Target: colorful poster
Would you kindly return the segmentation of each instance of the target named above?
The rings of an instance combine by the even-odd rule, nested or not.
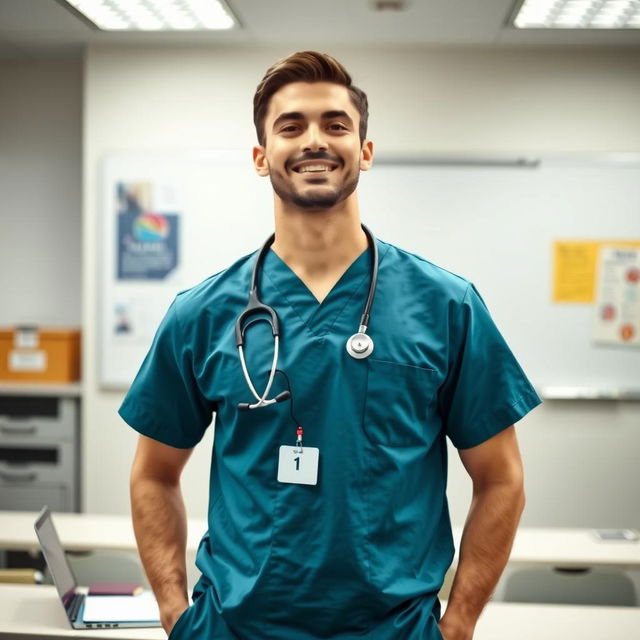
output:
[[[595,306],[593,340],[598,343],[640,347],[640,249],[631,247],[603,247],[601,251],[598,274],[597,300]]]
[[[122,368],[132,353],[137,355],[149,345],[166,309],[177,292],[183,287],[180,242],[183,204],[181,200],[181,191],[175,182],[163,175],[147,177],[148,173],[137,168],[134,172],[142,177],[113,176],[107,187],[109,198],[105,206],[104,237],[110,239],[104,253],[104,273],[109,275],[104,282],[102,314],[102,340],[111,362]],[[133,371],[127,378],[132,379]]]
[[[585,241],[555,241],[553,249],[554,264],[553,269],[553,287],[552,300],[556,303],[582,303],[591,304],[595,303],[598,266],[602,250],[605,246],[640,248],[640,242],[623,240],[587,240]]]
[[[127,183],[120,182],[116,185],[117,193],[117,280],[164,280],[178,267],[179,225],[179,216],[177,212],[158,211],[153,204],[153,186],[148,182]]]

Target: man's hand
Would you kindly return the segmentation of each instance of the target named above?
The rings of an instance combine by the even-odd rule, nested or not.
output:
[[[187,608],[186,544],[187,532],[186,515],[179,482],[182,470],[192,451],[175,448],[140,435],[131,473],[131,496],[133,525],[141,560],[160,609],[162,625],[166,631],[170,631],[181,613]]]
[[[523,471],[514,427],[510,426],[476,447],[459,451],[460,457],[473,482],[473,493],[472,502],[462,535],[458,564],[444,614],[439,626],[445,640],[471,640],[478,619],[485,605],[490,598],[507,562],[519,520],[524,506]]]
[[[177,602],[174,604],[162,606],[160,612],[160,618],[161,624],[167,634],[169,636],[179,617],[185,612],[188,607],[188,602]]]
[[[438,626],[441,634],[444,640],[472,640],[474,630],[474,626],[469,626],[450,623],[443,617]]]

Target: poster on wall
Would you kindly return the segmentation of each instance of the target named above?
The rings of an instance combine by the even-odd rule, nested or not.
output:
[[[107,154],[101,161],[99,200],[100,224],[96,234],[100,265],[97,291],[99,327],[97,348],[99,384],[102,388],[123,390],[129,387],[150,347],[158,327],[177,294],[198,284],[256,249],[272,231],[271,188],[269,181],[257,178],[250,154],[243,149],[146,151]]]
[[[590,240],[556,240],[553,245],[553,281],[552,302],[557,303],[579,303],[594,304],[596,297],[596,289],[599,277],[598,266],[603,249],[612,247],[640,249],[640,241],[634,240],[604,239]]]
[[[640,248],[626,247],[602,247],[600,254],[597,293],[594,322],[593,339],[595,343],[631,346],[636,347],[640,346]]]
[[[148,349],[162,316],[176,294],[182,287],[181,242],[182,207],[180,201],[180,188],[161,174],[154,176],[145,171],[136,176],[109,176],[105,185],[105,199],[103,216],[104,246],[102,298],[101,360],[101,382],[104,387],[123,388],[130,384],[140,364],[140,353]]]
[[[594,303],[594,294],[596,269],[599,246],[598,241],[576,241],[556,240],[553,246],[553,286],[552,299],[554,303]]]
[[[178,239],[180,218],[178,213],[165,211],[160,202],[153,206],[154,185],[157,192],[161,189],[149,182],[136,182],[132,183],[120,182],[116,185],[117,195],[117,276],[118,281],[133,280],[163,280],[178,267]]]

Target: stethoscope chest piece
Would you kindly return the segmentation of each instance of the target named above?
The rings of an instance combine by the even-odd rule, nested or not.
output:
[[[349,338],[346,345],[347,352],[353,357],[357,359],[363,359],[369,357],[373,351],[374,347],[373,339],[365,333],[359,332]]]

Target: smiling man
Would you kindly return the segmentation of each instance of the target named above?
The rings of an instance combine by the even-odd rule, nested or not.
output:
[[[361,141],[354,119],[359,121],[359,115],[349,96],[348,90],[343,86],[320,81],[315,83],[297,82],[286,85],[272,96],[262,129],[268,122],[273,143],[269,145],[268,152],[265,144],[254,149],[254,160],[260,175],[269,175],[276,195],[283,205],[291,205],[306,210],[325,211],[344,202],[356,189],[360,170],[368,169],[372,153],[371,141]],[[328,137],[332,140],[331,149],[321,144],[314,149],[300,149],[299,141],[302,131],[309,135]],[[341,107],[326,110],[328,106]]]
[[[275,232],[262,249],[176,297],[121,408],[120,414],[140,435],[131,476],[133,520],[142,561],[161,608],[163,626],[177,640],[321,640],[471,640],[477,620],[505,566],[524,503],[522,467],[513,425],[540,401],[496,327],[473,284],[421,258],[373,237],[361,223],[356,189],[360,172],[371,168],[374,144],[367,139],[368,99],[334,58],[307,50],[280,60],[267,71],[254,96],[254,119],[259,143],[253,150],[255,169],[273,185]],[[200,441],[215,412],[217,418],[210,482],[209,529],[200,546],[196,562],[202,574],[188,607],[185,560],[186,524],[179,477],[193,447]],[[473,494],[448,605],[442,618],[438,594],[454,553],[446,494],[448,437],[455,446],[473,482]]]

